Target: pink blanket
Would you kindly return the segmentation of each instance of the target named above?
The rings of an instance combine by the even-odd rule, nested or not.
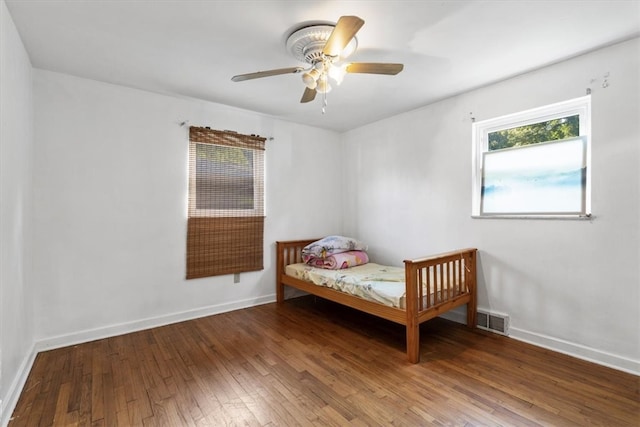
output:
[[[368,263],[369,261],[367,253],[363,251],[347,251],[328,256],[324,258],[317,257],[312,255],[307,255],[303,256],[303,260],[305,263],[314,267],[337,270],[351,267]]]

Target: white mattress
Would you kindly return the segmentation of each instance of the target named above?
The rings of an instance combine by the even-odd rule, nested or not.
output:
[[[313,267],[303,263],[286,265],[285,271],[286,275],[318,285],[327,287],[385,305],[401,309],[405,309],[405,267],[397,267],[387,266],[371,263],[338,270],[332,270]],[[429,273],[431,277],[430,283],[432,283],[430,296],[423,285],[424,304],[427,305],[427,298],[430,297],[429,306],[441,300],[439,271],[431,269]],[[452,288],[457,292],[460,288],[457,283],[445,284],[445,289]],[[460,281],[464,284],[464,274]]]

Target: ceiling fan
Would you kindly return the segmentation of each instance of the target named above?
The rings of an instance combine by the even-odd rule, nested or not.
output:
[[[345,74],[352,73],[395,75],[403,70],[403,64],[391,63],[372,63],[356,62],[340,64],[340,62],[356,50],[357,42],[355,35],[364,24],[364,20],[356,16],[342,16],[335,25],[326,24],[306,26],[298,29],[289,36],[286,43],[287,50],[299,61],[309,63],[308,67],[298,67],[283,68],[238,75],[234,76],[231,80],[235,82],[284,74],[295,74],[302,73],[302,80],[306,86],[300,102],[304,104],[315,99],[317,93],[323,93],[326,107],[326,95],[331,89],[331,81],[340,84]]]

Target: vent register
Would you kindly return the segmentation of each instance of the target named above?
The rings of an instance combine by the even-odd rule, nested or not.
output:
[[[477,327],[481,329],[489,331],[503,335],[508,335],[509,321],[508,315],[499,314],[487,312],[488,311],[478,310],[477,315]]]

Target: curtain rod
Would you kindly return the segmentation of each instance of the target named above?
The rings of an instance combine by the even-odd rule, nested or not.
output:
[[[179,126],[182,127],[187,126],[189,124],[189,120],[182,120],[184,121],[179,122]],[[270,141],[274,140],[274,137],[269,136],[265,138]],[[255,135],[258,136],[260,135]]]

